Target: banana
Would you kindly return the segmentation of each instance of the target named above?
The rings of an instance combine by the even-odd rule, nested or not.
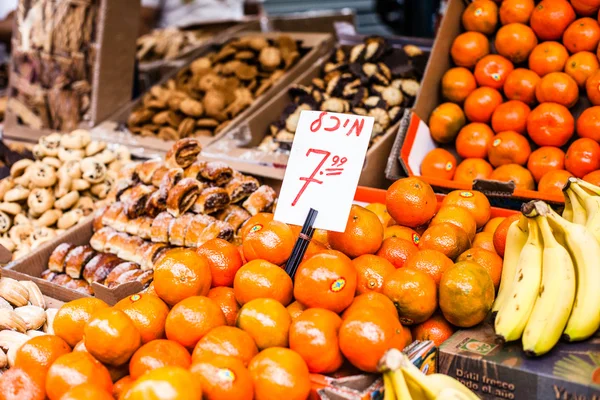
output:
[[[598,241],[600,242],[600,196],[591,195],[578,184],[576,178],[569,178],[569,187],[578,197],[581,203],[583,204],[587,214],[586,226]]]
[[[544,354],[551,350],[560,338],[569,318],[575,297],[576,285],[575,271],[573,262],[568,252],[555,238],[546,217],[540,216],[536,218],[541,232],[544,244],[542,270],[542,282],[537,299],[524,331],[522,339],[524,352],[529,355],[536,356]]]
[[[577,281],[576,293],[573,308],[562,337],[569,341],[578,341],[586,339],[593,335],[600,326],[600,291],[597,286],[600,281],[600,245],[596,239],[586,227],[566,221],[543,202],[536,202],[536,206],[542,215],[546,213],[550,221],[555,227],[563,232],[568,250],[574,263]]]
[[[577,179],[577,183],[591,194],[600,195],[600,187],[588,182],[581,179]]]
[[[390,377],[391,372],[387,372],[383,374],[384,390],[384,396],[383,400],[397,400],[395,393],[395,390],[393,385],[391,375]]]
[[[562,213],[562,217],[570,222],[574,221],[573,220],[573,208],[571,203],[570,198],[565,192],[563,192],[565,205]]]
[[[446,388],[451,388],[462,393],[466,399],[471,400],[479,400],[479,397],[463,384],[457,380],[447,375],[436,373],[437,374],[427,375],[426,378],[430,386],[441,388],[442,392]]]
[[[517,264],[515,276],[508,296],[502,305],[496,316],[495,323],[495,329],[496,335],[506,342],[517,340],[521,337],[534,306],[540,287],[541,279],[542,257],[542,252],[543,246],[537,224],[533,218],[528,218],[529,231],[529,235],[526,243],[522,250]],[[532,203],[527,203],[526,206]]]
[[[413,397],[411,392],[410,392],[404,375],[401,369],[399,369],[390,372],[390,376],[394,390],[395,396],[396,399],[401,400],[407,399],[408,400],[417,400],[418,398]]]
[[[585,209],[582,203],[570,187],[564,190],[564,195],[569,197],[573,211],[572,223],[581,225],[585,225],[587,220],[587,214]]]
[[[45,310],[46,306],[44,297],[39,288],[34,282],[30,281],[20,281],[19,283],[26,288],[29,294],[29,303],[33,306],[38,306]]]
[[[519,257],[528,237],[528,227],[527,218],[521,215],[518,221],[513,222],[509,228],[507,234],[502,273],[498,294],[492,308],[494,314],[498,312],[511,290]]]
[[[460,391],[453,388],[445,388],[439,393],[435,399],[436,400],[470,400],[471,398]]]

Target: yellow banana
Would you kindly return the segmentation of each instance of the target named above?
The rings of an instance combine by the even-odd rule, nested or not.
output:
[[[574,192],[571,188],[568,188],[564,191],[565,195],[569,197],[573,211],[572,223],[581,225],[585,225],[587,220],[587,214],[585,209],[582,203]]]
[[[570,198],[563,190],[564,200],[564,204],[565,202],[564,208],[562,213],[562,217],[570,222],[574,221],[573,220],[573,208],[570,199]]]
[[[383,400],[397,400],[395,393],[395,390],[391,376],[392,373],[393,372],[389,371],[383,374],[384,390],[384,396]]]
[[[452,388],[445,388],[447,389],[443,389],[436,397],[435,400],[469,400],[472,398],[457,390]]]
[[[418,368],[411,368],[408,366],[403,366],[401,370],[411,391],[410,392],[413,399],[418,399],[435,400],[436,397],[440,390],[428,384],[427,376],[421,372]]]
[[[600,195],[600,187],[588,182],[581,179],[577,179],[577,183],[591,194]]]
[[[446,388],[451,388],[460,392],[470,400],[479,400],[479,397],[463,384],[457,380],[447,375],[436,373],[437,374],[427,375],[426,378],[430,385],[432,386],[441,388],[442,390]]]
[[[587,216],[586,224],[585,225],[600,243],[600,196],[590,194],[579,185],[576,178],[569,178],[569,187],[578,197],[580,201],[584,206]]]

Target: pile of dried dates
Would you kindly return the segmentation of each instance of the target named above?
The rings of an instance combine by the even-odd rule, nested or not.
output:
[[[343,46],[336,49],[328,62],[323,65],[318,78],[313,79],[310,85],[292,85],[288,91],[292,101],[285,109],[279,119],[270,125],[267,135],[259,146],[260,150],[267,152],[288,152],[291,147],[301,111],[306,110],[317,110],[341,113],[349,113],[374,117],[375,121],[371,141],[371,145],[381,139],[386,130],[393,126],[400,120],[404,108],[412,105],[419,90],[424,64],[420,58],[427,57],[418,47],[410,45],[399,48],[392,48],[382,37],[369,37],[360,44],[353,46]]]
[[[212,136],[223,130],[234,118],[253,103],[254,99],[263,94],[297,62],[304,52],[298,43],[289,36],[281,35],[275,41],[261,36],[251,36],[233,39],[219,49],[193,61],[188,68],[183,69],[163,86],[155,86],[141,99],[141,107],[133,111],[128,118],[128,126],[131,132],[145,136],[157,136],[165,140],[176,140],[187,137]]]

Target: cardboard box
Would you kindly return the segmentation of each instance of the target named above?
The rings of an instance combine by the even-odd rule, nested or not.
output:
[[[492,325],[484,325],[474,329],[459,331],[441,345],[439,353],[439,372],[449,375],[459,380],[484,399],[570,399],[585,400],[600,399],[600,337],[598,332],[594,338],[578,343],[560,343],[547,355],[537,358],[526,358],[520,341],[502,345],[496,343]]]
[[[392,148],[386,169],[386,178],[392,181],[405,176],[420,176],[420,169],[421,161],[428,152],[437,147],[443,147],[456,155],[454,144],[441,146],[432,139],[426,124],[433,109],[444,101],[441,96],[440,82],[444,73],[453,66],[450,55],[451,46],[454,40],[462,31],[461,17],[466,5],[462,0],[449,0],[448,5],[433,47],[421,86],[421,90],[411,114],[407,116]],[[516,189],[513,183],[507,183],[495,181],[485,181],[474,185],[442,179],[427,177],[421,177],[440,192],[447,192],[458,189],[474,189],[483,191],[496,205],[518,207],[524,200],[539,199],[555,204],[560,204],[564,202],[563,197],[545,194],[536,191]],[[577,112],[587,106],[583,99],[573,112]],[[461,157],[456,157],[459,162]]]
[[[240,171],[282,180],[284,176],[288,158],[288,154],[278,153],[267,153],[256,148],[266,135],[270,124],[281,116],[284,109],[292,102],[286,90],[282,90],[248,119],[236,128],[230,130],[220,139],[216,140],[203,151],[204,156],[215,159],[223,159]],[[389,184],[385,177],[385,168],[391,148],[399,128],[399,124],[395,124],[387,129],[379,141],[368,149],[359,183],[362,186],[381,188],[386,188]],[[294,83],[302,85],[309,85],[313,78],[320,77],[323,65],[329,60],[332,53],[328,53],[303,73]],[[344,46],[349,46],[363,42],[363,36],[345,36]],[[391,57],[389,63],[392,67],[392,72],[397,72],[404,67],[400,58]],[[399,42],[390,40],[390,45],[400,46]],[[424,51],[428,49],[425,44]]]
[[[95,39],[87,57],[94,59],[90,74],[86,78],[91,86],[89,121],[81,121],[80,125],[84,127],[90,127],[107,118],[118,109],[130,101],[133,86],[135,53],[139,22],[140,6],[140,1],[104,0],[98,0],[99,5],[93,29]],[[35,129],[19,123],[17,117],[11,109],[9,98],[9,105],[5,119],[4,128],[4,137],[34,141],[40,137],[56,131],[51,129]],[[11,87],[15,85],[16,74],[11,74]],[[124,18],[128,19],[128,23],[123,23]],[[15,70],[12,64],[10,70]],[[17,21],[14,28],[17,30]]]
[[[248,118],[272,97],[281,92],[290,84],[294,82],[300,74],[312,65],[326,52],[333,46],[333,38],[330,34],[312,33],[285,33],[295,40],[301,41],[303,46],[310,49],[305,55],[276,82],[268,91],[255,99],[252,105],[232,119],[228,127],[214,137],[199,137],[198,139],[205,145],[217,140],[231,130],[235,128]],[[156,137],[143,137],[130,133],[126,126],[127,120],[132,110],[136,109],[142,101],[142,97],[121,108],[121,110],[93,129],[91,134],[94,138],[126,145],[130,147],[133,154],[147,158],[163,155],[173,145],[175,141],[166,141]],[[194,59],[215,50],[222,43],[233,38],[259,35],[271,39],[277,38],[280,34],[276,33],[242,32],[236,35],[221,38],[222,42],[217,44],[216,42],[196,53]],[[165,77],[161,83],[162,85],[179,72],[174,70],[174,74]],[[188,60],[186,66],[194,60]]]

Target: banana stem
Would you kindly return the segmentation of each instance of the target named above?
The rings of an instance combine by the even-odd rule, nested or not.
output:
[[[535,206],[535,201],[529,201],[531,202],[524,203],[521,208],[521,210],[522,214],[529,218],[534,218],[538,216],[539,215],[538,211]]]

